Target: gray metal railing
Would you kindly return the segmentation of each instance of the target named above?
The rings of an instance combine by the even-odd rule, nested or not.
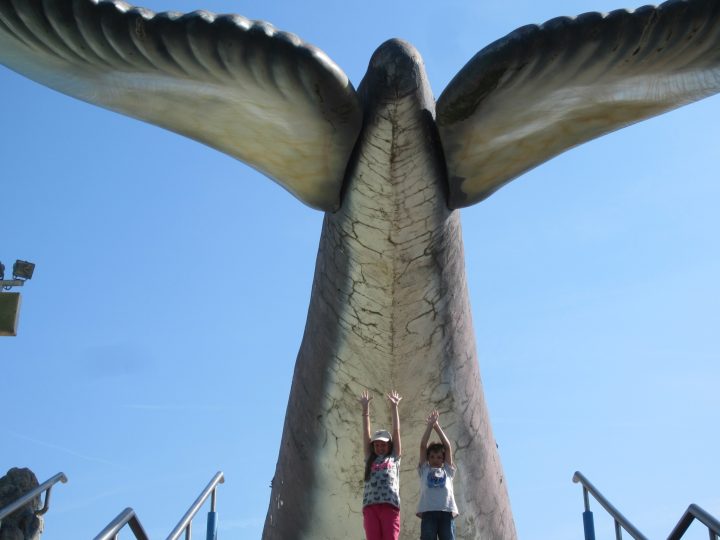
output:
[[[593,517],[589,507],[589,492],[598,502],[614,519],[616,539],[621,540],[623,528],[636,540],[648,540],[645,536],[636,529],[593,485],[584,475],[576,471],[573,476],[573,482],[581,484],[583,488],[584,506],[583,520],[585,532],[585,540],[595,540]],[[666,540],[679,540],[686,532],[694,520],[698,520],[708,528],[709,540],[720,540],[720,521],[695,504],[691,504],[683,515]]]
[[[208,514],[207,527],[207,540],[217,540],[217,532],[216,493],[217,485],[224,482],[224,475],[221,471],[216,473],[167,538],[167,540],[176,540],[185,532],[185,540],[191,540],[191,528],[193,519],[209,496],[211,498],[211,509]],[[150,540],[132,508],[126,508],[96,536],[93,540],[118,540],[119,531],[127,524],[135,536],[136,540]]]
[[[207,529],[207,540],[216,540],[217,534],[216,492],[217,485],[224,482],[224,476],[223,472],[217,472],[197,499],[191,506],[183,517],[167,538],[167,540],[177,540],[184,531],[185,533],[185,540],[191,540],[191,530],[192,520],[208,497],[211,496],[211,509],[208,514]]]
[[[45,492],[45,496],[42,508],[36,511],[36,515],[43,515],[48,511],[49,507],[50,495],[52,487],[58,482],[67,483],[67,476],[61,472],[52,477],[4,508],[0,509],[0,522],[10,514],[30,503],[31,501]]]
[[[93,540],[117,540],[121,529],[127,525],[129,526],[134,535],[137,540],[149,540],[149,538],[132,508],[126,508],[97,535]]]
[[[667,540],[677,540],[681,538],[695,519],[701,522],[708,528],[709,540],[717,540],[720,535],[720,522],[715,518],[700,507],[694,504],[691,504],[669,536]]]
[[[595,540],[593,517],[589,507],[589,500],[588,493],[592,494],[597,501],[611,516],[614,520],[616,540],[622,540],[622,528],[626,531],[636,540],[649,540],[607,500],[587,478],[577,470],[572,477],[573,482],[582,484],[585,510],[583,514],[583,519],[585,531],[585,540]]]

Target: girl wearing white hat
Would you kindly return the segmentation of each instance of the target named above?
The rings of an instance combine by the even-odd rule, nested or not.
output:
[[[369,402],[373,399],[365,389],[358,399],[362,406],[363,426],[363,446],[366,462],[364,478],[365,482],[363,498],[363,523],[367,540],[398,540],[400,531],[400,510],[399,481],[401,449],[400,426],[398,408],[401,396],[394,390],[387,394],[392,420],[392,435],[386,430],[371,431],[371,424],[369,414]]]

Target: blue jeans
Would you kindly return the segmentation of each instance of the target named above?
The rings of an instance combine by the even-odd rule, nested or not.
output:
[[[420,540],[455,540],[455,528],[454,519],[451,512],[436,511],[422,512],[421,525],[421,529]]]

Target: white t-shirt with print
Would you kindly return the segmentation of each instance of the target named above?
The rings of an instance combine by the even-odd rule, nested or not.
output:
[[[392,455],[376,457],[371,465],[370,470],[370,478],[365,483],[363,499],[363,507],[374,504],[388,503],[400,509],[399,483],[400,457]]]
[[[427,511],[440,511],[449,512],[456,516],[458,515],[458,509],[455,501],[453,489],[453,481],[456,470],[454,466],[450,466],[445,462],[442,467],[436,468],[430,467],[426,462],[418,467],[418,471],[420,482],[420,494],[417,512],[418,516]]]

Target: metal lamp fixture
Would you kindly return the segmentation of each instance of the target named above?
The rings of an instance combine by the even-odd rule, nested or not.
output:
[[[13,279],[19,279],[26,280],[31,279],[35,268],[35,264],[27,261],[20,260],[16,260],[13,266]]]
[[[32,278],[36,264],[22,260],[16,260],[13,265],[12,274],[12,280],[5,280],[5,266],[0,261],[0,287],[5,290],[9,290],[13,287],[23,285],[25,281]]]
[[[20,260],[16,260],[12,269],[12,279],[5,280],[5,267],[0,261],[0,336],[13,336],[17,335],[17,328],[20,304],[20,293],[14,292],[5,292],[16,286],[23,286],[26,280],[31,279],[34,272],[35,264],[27,261]]]

